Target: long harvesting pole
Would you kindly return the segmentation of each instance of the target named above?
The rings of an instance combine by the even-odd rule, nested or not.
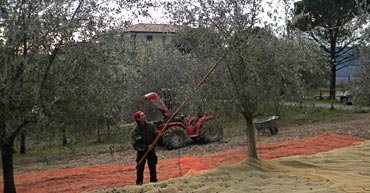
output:
[[[174,116],[182,110],[190,99],[193,96],[196,91],[198,91],[201,86],[208,78],[214,70],[219,63],[223,60],[224,56],[222,56],[222,57],[218,59],[218,61],[214,63],[214,64],[207,73],[198,83],[194,88],[192,91],[191,95],[187,96],[183,102],[181,104],[166,122],[164,127],[162,131],[158,134],[154,140],[153,139],[152,145],[156,144],[157,142],[163,134],[165,130],[166,130],[169,123],[174,117]],[[146,157],[150,150],[148,148],[145,153],[138,162],[136,167],[141,164],[145,157]]]

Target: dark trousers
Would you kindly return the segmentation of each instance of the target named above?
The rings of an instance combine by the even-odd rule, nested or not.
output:
[[[150,182],[157,182],[156,167],[157,161],[157,157],[154,150],[150,150],[147,155],[140,164],[136,166],[137,175],[136,184],[142,184],[143,182],[144,174],[143,176],[146,160],[148,163],[148,165],[150,173]],[[137,155],[136,162],[138,163],[142,157],[145,153],[146,152],[143,152],[137,151]]]

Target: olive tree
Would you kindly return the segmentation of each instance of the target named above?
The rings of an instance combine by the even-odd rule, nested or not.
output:
[[[370,79],[369,72],[370,74],[369,55],[369,49],[368,47],[364,47],[362,48],[361,48],[359,53],[360,61],[360,67],[358,72],[354,74],[354,78],[352,83],[351,84],[352,92],[354,95],[355,99],[354,99],[356,104],[361,107],[361,106],[365,106],[370,105]]]
[[[51,103],[45,112],[48,118],[53,121],[47,127],[59,127],[61,135],[61,140],[63,145],[67,145],[68,141],[67,136],[68,132],[65,128],[72,128],[71,132],[76,134],[77,141],[84,142],[88,142],[87,136],[93,137],[92,133],[96,130],[99,142],[103,127],[107,129],[106,134],[110,135],[110,127],[117,124],[121,120],[125,105],[123,101],[126,96],[126,83],[128,71],[126,67],[126,53],[124,49],[125,44],[123,40],[118,39],[113,36],[108,36],[85,42],[69,45],[62,48],[51,71],[52,77],[47,82],[48,88],[54,88],[46,90],[48,93],[45,99]]]
[[[100,89],[97,93],[88,81],[94,80],[94,76],[90,77],[84,69],[94,70],[98,65],[86,57],[90,47],[76,42],[81,41],[91,41],[94,36],[108,29],[108,24],[113,23],[113,17],[109,13],[113,11],[121,12],[123,7],[130,7],[128,3],[139,3],[139,7],[146,3],[146,1],[115,1],[116,7],[112,8],[108,1],[100,3],[95,1],[85,0],[38,1],[34,0],[10,1],[6,0],[0,2],[0,58],[1,62],[0,69],[0,141],[4,186],[4,192],[16,192],[14,181],[12,149],[15,137],[26,127],[42,118],[53,123],[64,119],[64,123],[74,119],[65,113],[72,113],[71,108],[81,106],[78,102],[88,102],[90,98],[83,97],[100,95],[94,98],[100,101],[104,95]],[[105,112],[113,110],[109,107]],[[89,67],[89,62],[95,64]],[[81,107],[77,110],[84,111]],[[79,91],[81,95],[76,95]],[[78,79],[84,77],[86,79]]]
[[[131,101],[129,111],[134,112],[135,110],[145,108],[145,109],[150,117],[158,115],[156,111],[152,112],[153,107],[148,103],[142,100],[142,96],[150,92],[157,92],[171,111],[174,112],[184,98],[188,96],[197,83],[202,77],[211,64],[207,63],[201,62],[195,58],[190,54],[185,54],[181,52],[175,47],[169,45],[166,49],[160,48],[154,48],[152,52],[148,53],[150,56],[148,60],[136,60],[137,63],[134,65],[136,70],[132,71],[128,76],[128,96],[134,101]],[[191,106],[192,103],[188,104]]]
[[[262,11],[262,1],[258,0],[251,0],[243,1],[235,0],[213,1],[177,1],[167,4],[167,9],[171,14],[173,21],[178,24],[190,26],[194,28],[206,28],[208,32],[215,32],[218,36],[217,41],[211,41],[212,45],[198,44],[200,50],[203,46],[213,48],[213,52],[196,52],[199,54],[204,54],[198,57],[216,58],[221,56],[225,56],[222,65],[223,75],[216,74],[222,76],[227,75],[222,86],[218,86],[219,96],[227,96],[231,101],[235,101],[239,110],[246,122],[246,133],[250,149],[249,154],[250,157],[257,158],[257,154],[253,120],[256,115],[269,113],[278,111],[279,107],[287,101],[295,98],[299,98],[311,84],[312,77],[316,76],[321,77],[320,73],[326,71],[318,68],[320,58],[316,49],[306,42],[297,37],[288,39],[276,37],[272,30],[267,26],[264,28],[260,21],[259,15]],[[205,36],[197,36],[201,38]]]
[[[369,43],[368,45],[370,34],[370,29],[368,25],[367,25],[362,32],[364,39],[363,41],[359,42],[358,51],[357,57],[360,65],[358,71],[354,75],[353,80],[350,85],[352,91],[354,95],[354,100],[357,105],[361,108],[363,106],[370,105],[370,87],[369,89],[370,82],[369,71],[370,73],[369,58]],[[369,6],[370,6],[367,2],[363,1],[356,1],[356,4],[359,9],[359,13],[361,13],[361,18],[367,22],[369,18]]]

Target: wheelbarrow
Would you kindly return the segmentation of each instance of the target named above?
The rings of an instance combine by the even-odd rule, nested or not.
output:
[[[274,115],[272,116],[271,116],[259,119],[254,120],[254,125],[257,130],[258,134],[261,135],[266,135],[271,134],[269,135],[274,135],[278,133],[278,128],[275,122],[274,121],[279,119],[281,117]]]

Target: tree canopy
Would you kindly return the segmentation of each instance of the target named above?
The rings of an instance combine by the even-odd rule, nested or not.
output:
[[[67,123],[82,121],[77,119],[109,117],[114,108],[103,108],[101,104],[108,92],[102,91],[108,87],[101,86],[109,83],[95,78],[111,76],[109,66],[100,66],[101,59],[106,59],[108,55],[103,52],[99,52],[98,46],[87,43],[106,30],[112,28],[112,11],[119,11],[124,7],[130,5],[125,1],[115,1],[117,5],[115,8],[110,7],[108,2],[99,4],[95,1],[86,0],[82,1],[74,0],[50,1],[23,0],[21,1],[0,1],[0,58],[1,62],[0,69],[0,142],[4,182],[4,192],[16,192],[14,184],[13,167],[13,159],[12,155],[14,140],[20,132],[31,124],[44,119],[49,121],[49,125],[62,124],[63,128]],[[88,116],[93,110],[99,109],[100,114],[96,116]],[[85,43],[76,43],[79,41],[85,41]],[[97,59],[96,53],[101,53]],[[94,61],[92,56],[96,56]]]
[[[195,30],[189,30],[189,34],[194,39],[191,43],[200,42],[202,47],[213,48],[212,52],[203,52],[193,48],[193,54],[202,57],[215,58],[225,55],[225,61],[221,67],[221,71],[216,75],[220,79],[224,80],[222,86],[217,87],[218,98],[225,98],[234,101],[247,123],[247,128],[246,132],[250,147],[250,156],[257,158],[255,143],[253,124],[253,118],[257,115],[261,114],[278,113],[279,108],[279,104],[294,96],[298,96],[295,93],[303,94],[302,90],[305,84],[311,81],[314,73],[318,72],[316,67],[310,64],[316,64],[320,66],[317,62],[320,58],[315,50],[311,45],[304,41],[289,40],[282,38],[277,38],[268,25],[260,27],[261,23],[258,16],[263,11],[262,6],[262,1],[234,1],[226,1],[201,1],[197,2],[189,1],[176,1],[169,6],[168,9],[175,23],[199,29],[197,35],[193,35]],[[214,41],[205,41],[201,38],[208,37],[204,32],[216,32],[211,34],[217,36],[217,38],[209,38]],[[194,47],[198,44],[190,44]]]
[[[294,3],[294,13],[295,17],[293,21],[293,26],[305,33],[320,46],[323,51],[323,55],[327,56],[327,62],[331,68],[330,77],[330,94],[331,98],[335,99],[336,75],[336,71],[351,63],[347,62],[353,60],[353,55],[351,50],[356,44],[362,40],[364,36],[361,35],[358,30],[365,20],[361,16],[364,12],[360,10],[367,10],[367,5],[370,1],[366,0],[355,1],[353,0],[302,0]]]

